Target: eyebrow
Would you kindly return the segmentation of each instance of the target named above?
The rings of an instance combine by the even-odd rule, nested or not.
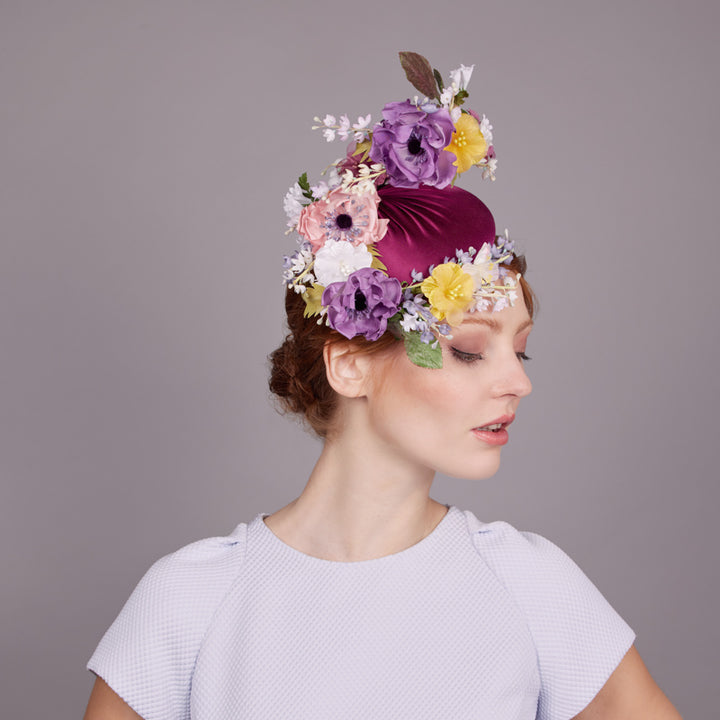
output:
[[[469,317],[463,322],[481,324],[490,328],[493,333],[499,333],[501,329],[501,326],[497,319],[486,317]],[[527,328],[532,326],[534,324],[532,319],[528,319],[519,325],[514,334],[518,334]]]

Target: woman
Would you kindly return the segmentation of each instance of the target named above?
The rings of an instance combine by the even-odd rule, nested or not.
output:
[[[354,141],[327,181],[311,187],[303,175],[285,199],[291,226],[300,233],[301,247],[286,262],[288,337],[272,357],[271,389],[324,440],[322,453],[301,496],[271,515],[260,514],[227,537],[199,541],[157,562],[142,581],[88,663],[98,677],[87,709],[86,720],[101,718],[414,718],[679,718],[677,712],[652,680],[633,645],[635,635],[564,552],[536,534],[519,532],[505,523],[481,523],[473,513],[434,501],[429,494],[436,471],[464,478],[489,478],[497,469],[519,403],[532,389],[523,365],[534,309],[532,292],[524,278],[525,262],[506,237],[496,237],[492,214],[478,198],[452,185],[459,174],[476,165],[492,179],[496,165],[489,122],[462,109],[472,68],[460,67],[446,89],[422,56],[403,52],[400,56],[409,78],[428,99],[386,104],[382,121],[370,129],[369,118],[318,121],[325,135]]]

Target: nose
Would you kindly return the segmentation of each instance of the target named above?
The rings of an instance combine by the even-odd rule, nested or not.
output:
[[[532,384],[525,370],[523,362],[520,358],[514,356],[501,363],[494,387],[495,393],[499,398],[506,395],[515,396],[519,398],[527,397],[532,390]]]

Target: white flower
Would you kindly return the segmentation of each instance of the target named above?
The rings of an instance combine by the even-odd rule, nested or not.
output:
[[[354,130],[358,131],[366,129],[370,125],[371,119],[371,115],[369,114],[364,117],[359,116],[357,122],[352,126]]]
[[[472,263],[463,263],[461,268],[473,278],[474,285],[476,290],[480,290],[483,285],[490,285],[496,282],[499,276],[499,272],[497,264],[492,259],[490,245],[486,243],[480,250]]]
[[[326,115],[322,122],[328,128],[336,125],[336,120],[335,116],[328,114],[326,114]]]
[[[323,135],[327,142],[332,142],[335,138],[335,130],[334,130],[330,128],[325,128],[323,131]]]
[[[340,119],[340,124],[338,128],[338,135],[341,140],[345,141],[349,138],[350,121],[347,115],[342,115]]]
[[[446,87],[443,91],[440,96],[440,102],[443,107],[447,108],[450,104],[453,99],[455,94],[452,87]]]
[[[457,122],[461,116],[462,112],[461,108],[456,106],[457,107],[453,107],[450,111],[450,115],[453,122],[453,123],[457,123]]]
[[[342,182],[339,174],[336,167],[333,164],[327,172],[327,184],[330,189],[334,189],[340,186]]]
[[[292,271],[296,276],[302,273],[312,260],[312,252],[308,249],[299,249],[291,259],[292,263],[291,267]]]
[[[474,69],[474,65],[468,66],[470,67],[461,64],[460,68],[452,71],[450,73],[451,82],[456,85],[458,90],[466,90],[470,80],[472,73]]]
[[[358,181],[355,185],[350,188],[350,192],[353,194],[358,194],[362,195],[371,194],[376,191],[376,187],[374,181],[368,178],[365,178]]]
[[[492,131],[493,127],[484,113],[482,119],[480,123],[480,130],[488,146],[492,144],[493,140],[493,136]]]
[[[346,280],[350,274],[361,268],[371,267],[372,261],[372,256],[364,243],[356,246],[349,242],[342,240],[327,240],[323,246],[315,255],[314,271],[319,284],[326,287],[333,282],[341,282]]]
[[[311,191],[315,199],[318,200],[324,197],[330,190],[328,183],[324,181],[320,181],[315,185],[311,186]]]
[[[409,332],[413,331],[417,329],[418,321],[417,317],[409,314],[404,314],[400,322],[401,327],[405,332]]]
[[[498,312],[504,309],[508,306],[508,299],[502,295],[501,297],[497,298],[493,307],[493,312]]]
[[[295,227],[298,222],[300,214],[303,208],[301,201],[303,199],[302,190],[296,182],[288,191],[285,196],[283,206],[288,219],[288,227]]]
[[[486,179],[495,180],[495,174],[497,167],[497,158],[492,158],[487,161],[487,164],[482,166],[483,167],[482,178],[486,180]]]

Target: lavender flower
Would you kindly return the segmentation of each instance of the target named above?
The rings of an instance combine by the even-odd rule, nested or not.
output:
[[[390,278],[377,269],[369,268],[361,268],[350,275],[346,281],[332,283],[325,288],[322,297],[322,305],[327,307],[327,315],[330,326],[349,339],[361,334],[369,341],[377,340],[387,329],[387,320],[397,312],[402,293],[400,282],[395,278]]]
[[[455,155],[445,149],[450,143],[455,128],[447,109],[439,108],[433,112],[425,112],[431,108],[419,108],[409,101],[387,103],[383,110],[383,121],[375,126],[370,154],[373,161],[384,164],[392,186],[416,188],[423,184],[443,188],[450,184],[456,173]]]

